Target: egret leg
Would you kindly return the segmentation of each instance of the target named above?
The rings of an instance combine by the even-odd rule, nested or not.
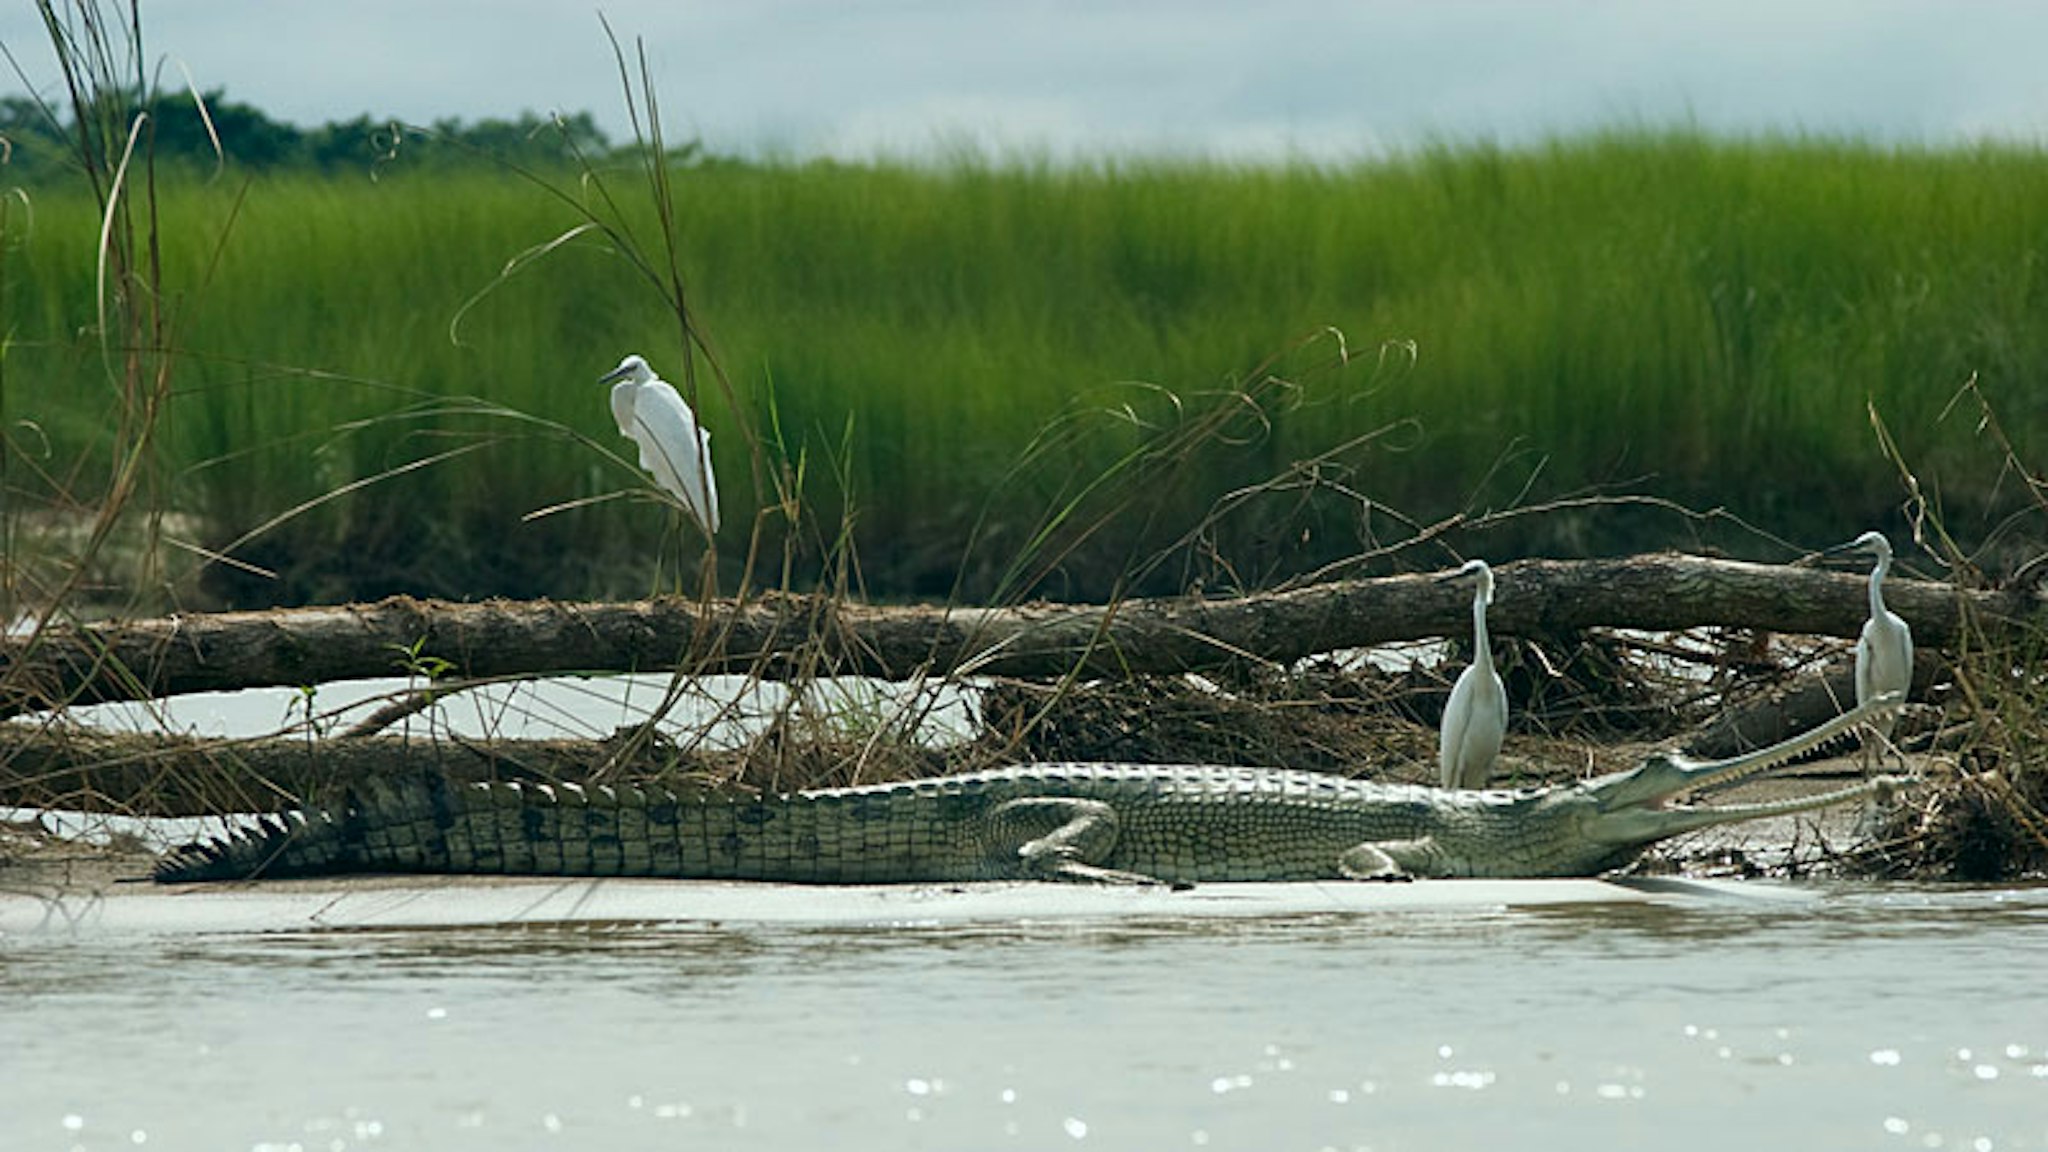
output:
[[[1888,760],[1896,758],[1903,775],[1911,775],[1912,770],[1900,748],[1890,739],[1890,733],[1875,725],[1864,727],[1860,759],[1861,773],[1865,779],[1873,778],[1873,758],[1879,770],[1885,767]],[[1867,839],[1877,835],[1897,804],[1897,789],[1882,788],[1875,791],[1865,799],[1854,830],[1856,837]]]
[[[700,555],[699,566],[699,585],[702,602],[708,603],[718,597],[718,579],[717,556],[715,548],[707,537],[706,547]]]
[[[669,555],[672,545],[676,566],[674,572],[672,593],[678,596],[685,594],[681,576],[684,570],[683,549],[684,534],[681,524],[681,513],[671,508],[666,519],[663,539],[659,555],[665,558]],[[657,583],[661,579],[657,569]]]

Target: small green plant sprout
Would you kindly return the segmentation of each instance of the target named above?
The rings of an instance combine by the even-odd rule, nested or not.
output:
[[[319,690],[319,684],[302,684],[295,686],[293,698],[287,702],[284,718],[286,726],[290,726],[293,713],[302,711],[305,718],[305,729],[309,737],[325,735],[320,719],[316,712],[316,702]]]
[[[423,654],[425,637],[421,637],[408,645],[391,645],[392,650],[398,654],[393,662],[409,676],[431,681],[444,678],[458,667],[446,658]]]

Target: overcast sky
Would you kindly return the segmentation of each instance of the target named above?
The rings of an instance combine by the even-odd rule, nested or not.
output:
[[[1498,0],[1171,2],[743,0],[612,0],[601,7],[623,40],[645,39],[671,141],[698,136],[716,150],[852,156],[912,152],[963,139],[1060,155],[1169,150],[1235,158],[1358,156],[1439,137],[1517,140],[1605,125],[1695,123],[1715,129],[1844,132],[1935,143],[1979,136],[2048,139],[2048,4],[2033,0]],[[439,118],[589,110],[617,137],[626,135],[618,77],[594,4],[519,0],[144,0],[146,51],[172,86],[192,80],[303,126],[364,113],[423,123]],[[17,0],[0,10],[0,39],[46,93],[55,75],[33,3]]]

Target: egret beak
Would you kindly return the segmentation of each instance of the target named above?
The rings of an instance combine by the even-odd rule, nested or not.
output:
[[[1849,542],[1822,550],[1818,555],[1824,557],[1853,552],[1865,552],[1888,561],[1894,553],[1889,542],[1880,532],[1866,532]]]
[[[1437,584],[1450,583],[1473,577],[1481,570],[1474,561],[1468,561],[1466,565],[1454,570],[1442,573],[1432,578],[1432,583]]]
[[[631,370],[627,365],[621,366],[605,374],[596,381],[601,384],[615,383],[629,374]]]

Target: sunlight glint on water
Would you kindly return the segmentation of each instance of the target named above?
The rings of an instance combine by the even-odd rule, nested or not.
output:
[[[0,1148],[635,1147],[681,1140],[754,1148],[1046,1147],[1371,1148],[1586,1145],[1656,1135],[1657,1147],[2048,1148],[2048,1025],[2033,989],[2048,932],[2048,892],[1856,889],[1817,902],[1597,905],[1231,920],[1110,920],[906,927],[577,925],[145,937],[30,935],[0,940],[10,1074],[0,1081]]]

